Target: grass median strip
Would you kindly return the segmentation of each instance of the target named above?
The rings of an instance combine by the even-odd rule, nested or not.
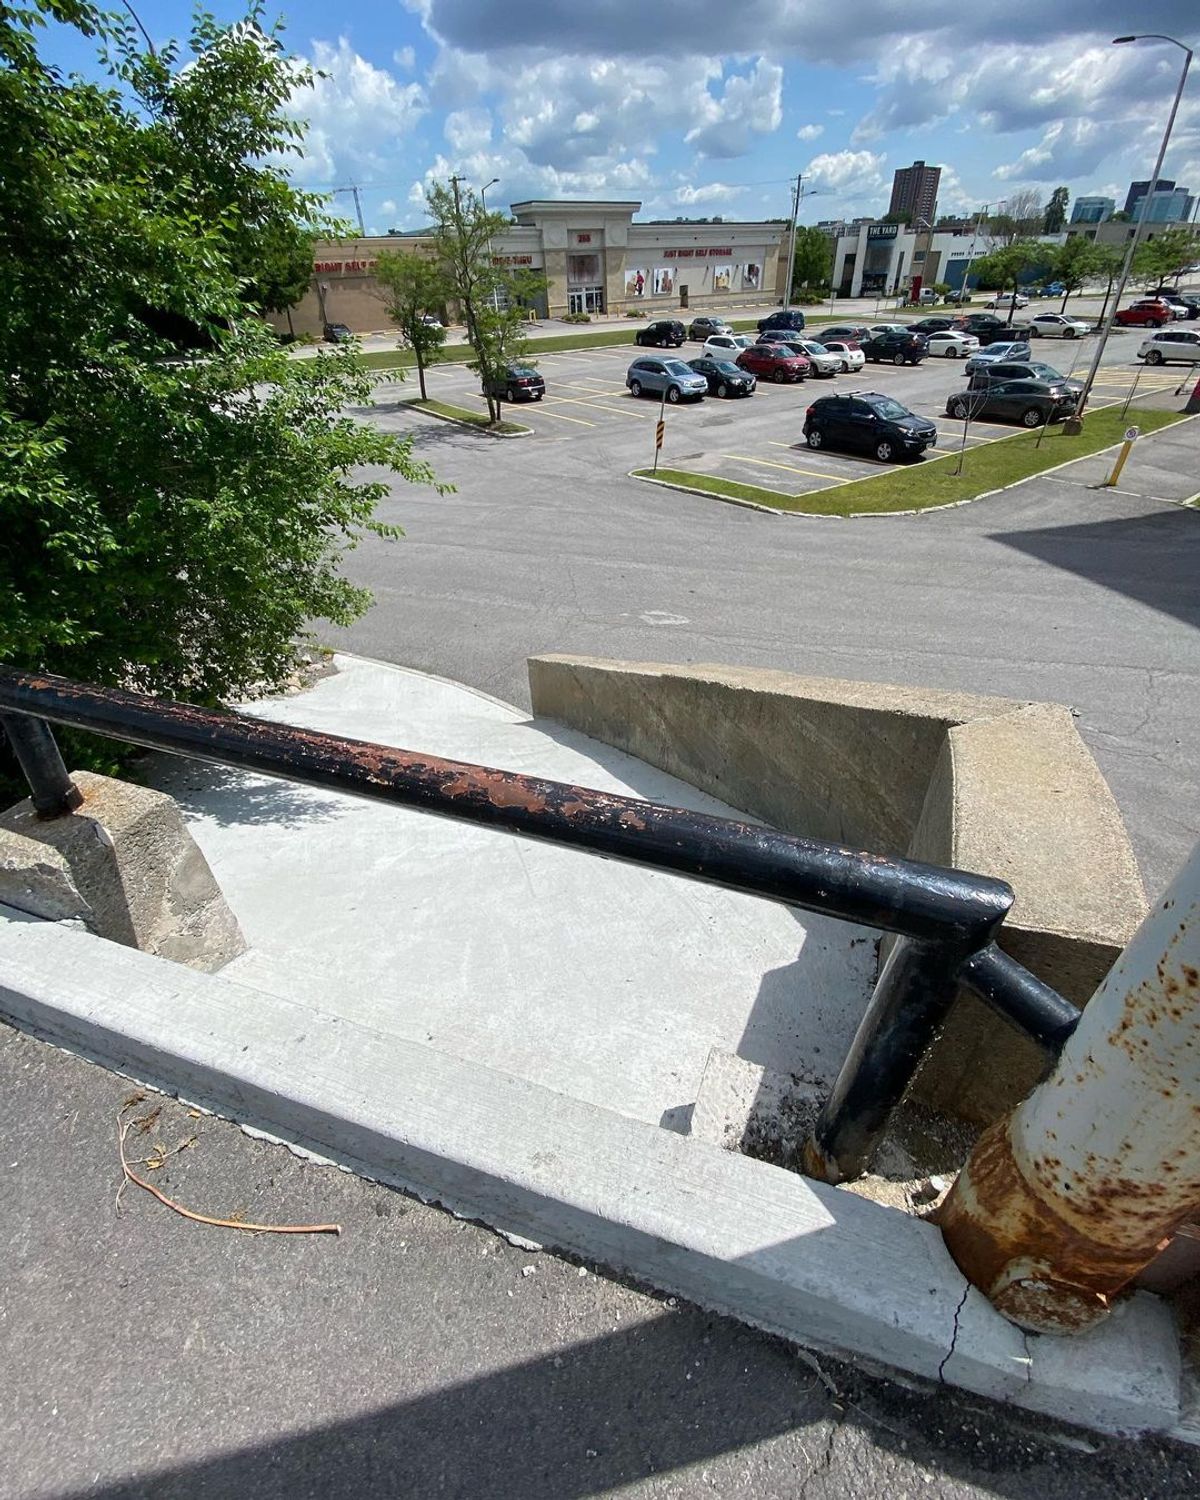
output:
[[[493,434],[512,435],[532,432],[531,428],[518,423],[503,420],[493,425],[486,414],[439,401],[418,399],[408,404],[413,408],[449,420],[479,428]]]
[[[1119,443],[1127,426],[1136,425],[1144,435],[1181,420],[1180,413],[1132,408],[1124,416],[1115,408],[1088,411],[1081,436],[1068,437],[1057,424],[1046,432],[1039,447],[1037,432],[1025,432],[966,451],[961,474],[956,474],[957,454],[951,450],[917,464],[889,469],[883,474],[801,494],[793,494],[694,472],[660,467],[656,475],[649,469],[634,470],[635,477],[650,478],[732,499],[745,500],[786,512],[838,516],[918,510],[966,501]]]

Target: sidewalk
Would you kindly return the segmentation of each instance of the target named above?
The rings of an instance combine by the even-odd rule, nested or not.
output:
[[[1054,484],[1093,490],[1099,494],[1129,496],[1179,505],[1195,505],[1200,499],[1200,417],[1193,417],[1135,440],[1116,487],[1106,488],[1105,482],[1112,471],[1119,449],[1111,449],[1082,458],[1054,472],[1039,477]],[[1182,409],[1183,395],[1177,398],[1154,398],[1154,405]]]

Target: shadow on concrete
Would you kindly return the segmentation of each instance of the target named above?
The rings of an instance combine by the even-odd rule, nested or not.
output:
[[[220,826],[267,825],[297,828],[342,816],[345,807],[339,799],[284,780],[263,777],[255,773],[172,756],[155,754],[146,756],[141,763],[141,780],[174,798],[188,820],[208,818]]]
[[[992,533],[989,538],[1195,626],[1200,626],[1200,515],[1183,507],[1148,515],[1116,518],[1067,526]]]

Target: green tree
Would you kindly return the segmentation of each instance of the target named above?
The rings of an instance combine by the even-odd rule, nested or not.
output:
[[[25,0],[24,6],[0,5],[0,110],[6,142],[0,161],[0,268],[5,298],[0,349],[0,658],[17,665],[209,703],[277,685],[291,671],[311,619],[348,624],[368,606],[370,596],[342,575],[343,555],[364,532],[398,535],[374,517],[388,482],[361,476],[368,464],[410,481],[433,482],[429,468],[412,460],[409,443],[353,420],[347,409],[370,404],[372,382],[352,348],[305,360],[289,358],[246,300],[244,252],[256,237],[314,228],[311,199],[293,190],[275,161],[296,148],[299,130],[282,106],[310,78],[260,26],[257,6],[240,25],[222,29],[201,15],[188,48],[141,55],[127,29],[107,21],[89,0]],[[57,74],[37,54],[38,27],[49,16],[107,44],[124,87],[121,92]]]
[[[1200,237],[1192,227],[1182,225],[1158,232],[1141,243],[1135,253],[1133,270],[1136,275],[1157,284],[1176,278],[1200,256]]]
[[[1060,311],[1065,312],[1069,296],[1080,290],[1083,285],[1106,271],[1107,259],[1100,251],[1105,247],[1099,247],[1082,235],[1072,235],[1053,251],[1050,261],[1050,269],[1052,277],[1062,283],[1065,290]]]
[[[528,349],[524,309],[532,305],[534,299],[545,287],[544,278],[525,270],[498,265],[492,251],[492,241],[507,225],[506,215],[488,211],[471,188],[461,192],[456,180],[449,185],[434,184],[427,193],[428,211],[434,225],[438,259],[451,296],[459,304],[474,357],[467,367],[479,373],[491,423],[499,422],[501,415],[499,392],[506,383],[506,367],[522,357]]]
[[[881,222],[909,226],[913,220],[913,213],[910,209],[901,211],[892,211],[883,216]]]
[[[995,249],[975,263],[974,270],[980,285],[1006,291],[1016,292],[1023,278],[1045,261],[1047,246],[1035,240],[1015,240],[1008,245]],[[1008,324],[1012,322],[1015,300],[1009,306]]]
[[[1066,221],[1066,213],[1070,196],[1068,188],[1063,185],[1054,190],[1045,207],[1042,226],[1042,232],[1048,235],[1061,233]]]
[[[833,258],[833,239],[817,227],[810,226],[797,226],[794,262],[794,286],[799,287],[818,287],[828,285],[832,274]]]
[[[1105,244],[1092,244],[1096,278],[1107,280],[1104,300],[1098,321],[1102,325],[1106,316],[1113,287],[1122,269],[1125,252],[1121,246]]]
[[[426,257],[410,252],[381,254],[376,265],[376,278],[381,288],[386,311],[400,331],[401,341],[413,350],[417,368],[421,400],[427,399],[425,372],[428,365],[434,362],[446,338],[444,326],[426,322],[426,316],[442,306],[447,294],[446,278],[440,265]]]

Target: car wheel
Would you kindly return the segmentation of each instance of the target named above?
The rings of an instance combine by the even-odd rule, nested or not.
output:
[[[1163,356],[1160,350],[1151,350],[1146,354],[1145,359],[1147,364],[1158,365],[1163,363]]]
[[[902,352],[898,352],[892,356],[892,363],[897,366],[902,366],[905,362],[905,357]]]
[[[1035,428],[1043,424],[1046,419],[1040,409],[1031,407],[1022,414],[1021,421],[1024,426],[1028,428]]]
[[[1162,327],[1162,319],[1150,319],[1148,322],[1148,326],[1157,329]]]
[[[642,389],[640,382],[634,379],[629,385],[630,393],[633,397],[640,397]]]
[[[718,385],[716,393],[719,398],[725,398],[728,394],[728,386],[723,382]]]
[[[1075,328],[1066,328],[1063,332],[1063,337],[1066,339],[1073,339],[1077,336]]]
[[[819,428],[812,428],[805,438],[810,449],[818,449],[822,447],[823,443],[823,434]]]
[[[1030,326],[1028,337],[1038,337],[1042,336],[1042,330],[1035,326]]]
[[[957,420],[964,420],[968,415],[968,408],[965,402],[960,401],[956,401],[949,407],[949,415]]]
[[[539,391],[534,394],[533,400],[538,401],[542,400],[544,392]]]
[[[997,304],[993,301],[985,303],[985,307],[990,310],[994,310]]]
[[[882,440],[876,444],[875,450],[875,455],[878,460],[885,463],[892,461],[894,457],[894,446],[889,440]]]
[[[841,373],[850,373],[850,365],[848,361],[843,360],[841,363]]]
[[[772,372],[772,380],[776,383],[782,383],[787,379],[787,375],[785,371],[781,369],[777,369]]]
[[[510,385],[506,388],[505,397],[508,403],[513,404],[516,400],[516,395],[515,388]]]
[[[675,404],[679,402],[681,395],[680,389],[676,385],[671,385],[667,391],[667,399],[671,404]]]

